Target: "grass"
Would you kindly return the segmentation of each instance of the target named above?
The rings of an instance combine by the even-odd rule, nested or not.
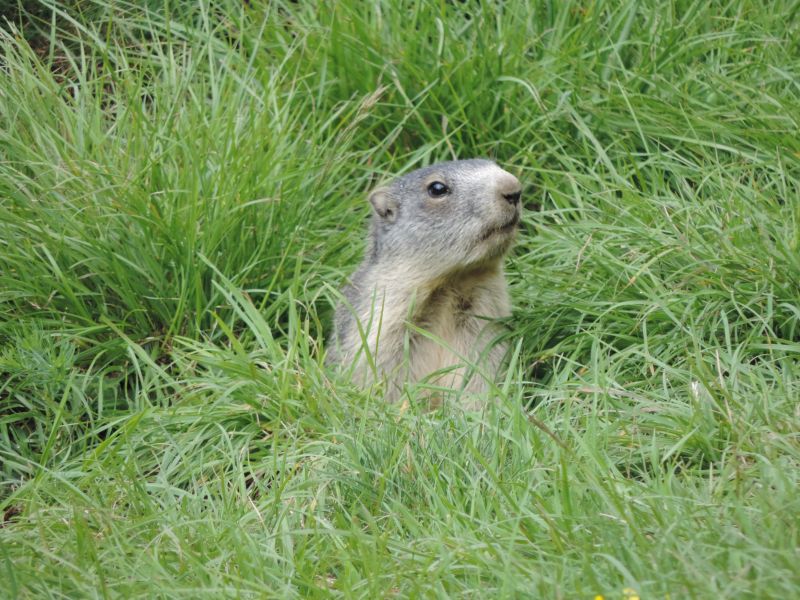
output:
[[[790,598],[798,595],[800,431],[800,9],[796,2],[632,2],[335,2],[82,2],[40,3],[27,14],[14,2],[0,12],[9,17],[0,38],[0,597],[321,597]],[[440,159],[492,156],[525,182],[525,229],[507,267],[516,312],[508,327],[513,349],[506,376],[482,414],[384,405],[379,390],[359,390],[322,365],[337,290],[362,253],[368,189],[388,176]]]

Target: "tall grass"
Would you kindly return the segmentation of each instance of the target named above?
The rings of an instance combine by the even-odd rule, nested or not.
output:
[[[0,587],[5,597],[341,597],[786,598],[798,595],[800,374],[800,9],[795,2],[631,2],[238,2],[82,2],[8,6],[0,43]],[[378,390],[360,390],[322,365],[337,289],[362,256],[368,189],[387,177],[438,159],[492,156],[524,182],[525,229],[507,267],[515,307],[508,372],[483,413],[386,406]]]

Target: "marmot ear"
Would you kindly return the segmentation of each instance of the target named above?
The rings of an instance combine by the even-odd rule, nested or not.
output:
[[[374,210],[381,218],[386,220],[391,223],[395,221],[397,216],[397,204],[385,188],[378,188],[369,195],[369,201],[372,205]]]

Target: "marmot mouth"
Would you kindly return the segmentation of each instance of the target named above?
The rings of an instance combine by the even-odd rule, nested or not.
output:
[[[493,235],[500,233],[508,233],[515,229],[519,222],[520,218],[517,212],[513,217],[503,225],[498,227],[494,227],[487,230],[481,237],[481,242],[487,239]]]

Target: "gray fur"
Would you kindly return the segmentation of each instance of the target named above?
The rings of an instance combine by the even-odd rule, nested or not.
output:
[[[328,362],[351,368],[354,378],[365,385],[380,379],[387,380],[386,397],[391,401],[400,398],[404,384],[426,381],[446,389],[463,389],[462,404],[474,408],[481,405],[490,381],[495,378],[506,350],[505,345],[493,343],[502,330],[493,319],[511,314],[501,260],[513,242],[520,211],[519,204],[503,197],[519,191],[519,181],[489,160],[474,159],[441,163],[406,174],[369,195],[374,208],[365,258],[343,291],[346,302],[336,308],[333,345]],[[446,184],[451,192],[440,199],[429,196],[428,187],[433,180]],[[478,366],[473,375],[464,362]]]

